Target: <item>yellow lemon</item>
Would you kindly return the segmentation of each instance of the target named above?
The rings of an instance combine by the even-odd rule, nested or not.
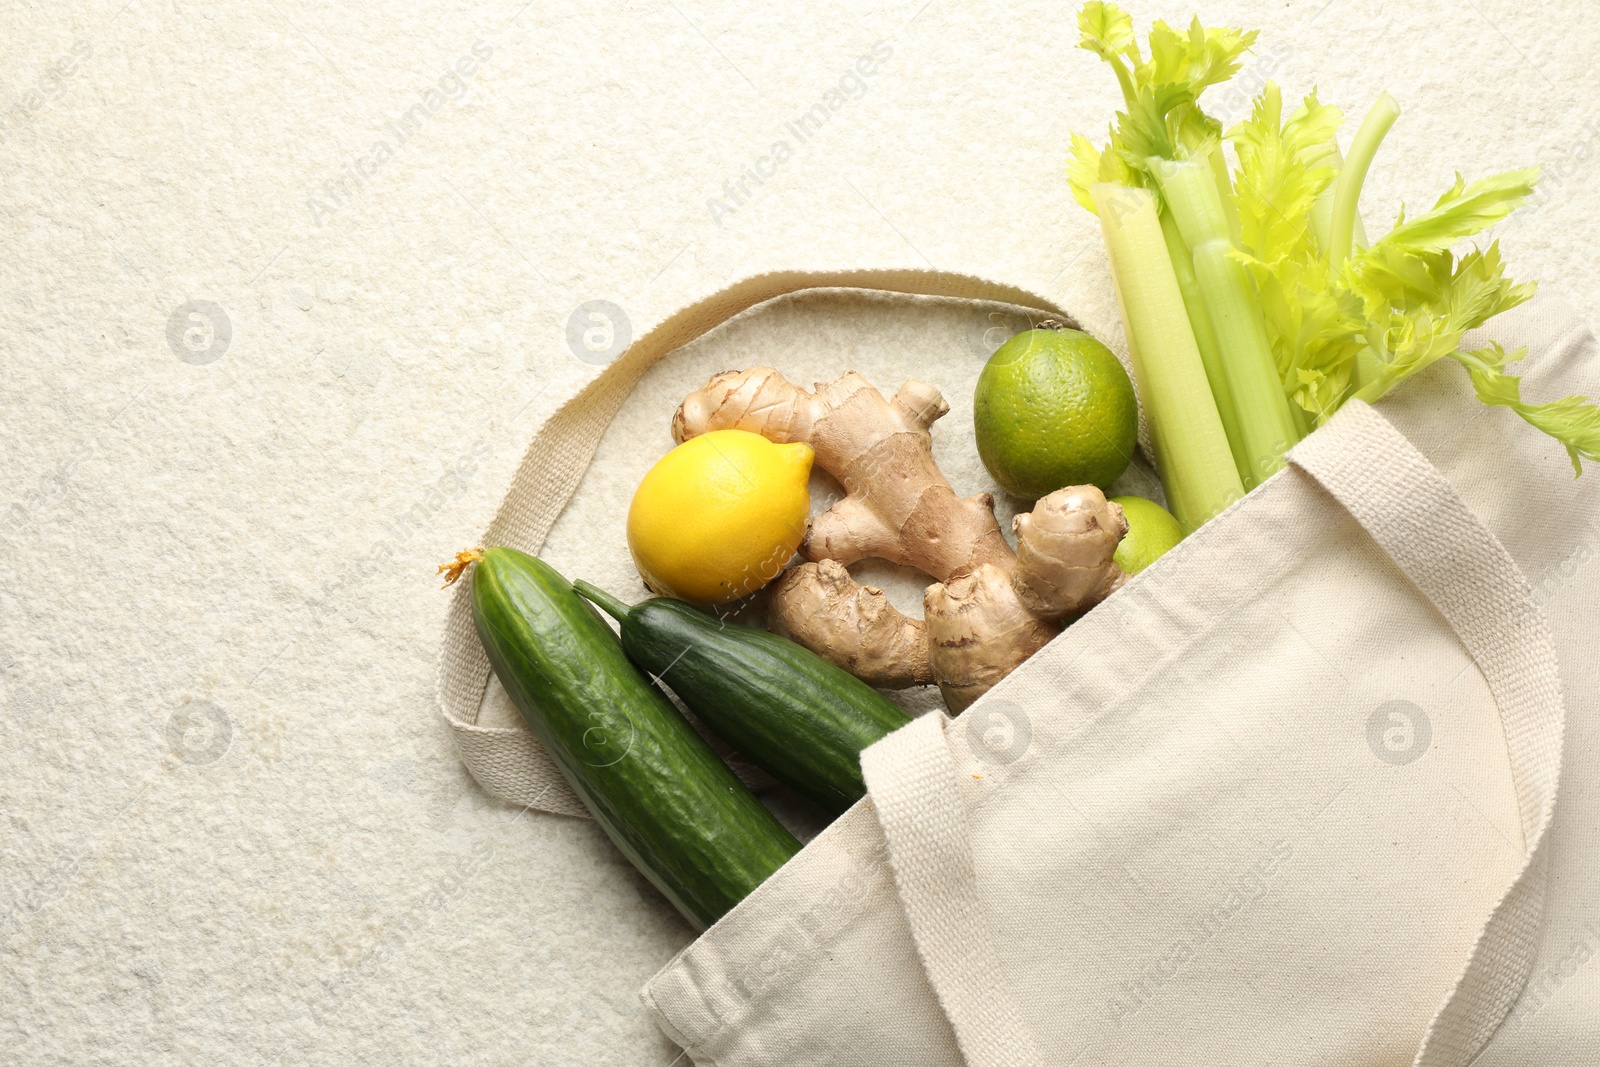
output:
[[[718,430],[690,439],[669,452],[646,475],[636,491],[628,514],[628,541],[637,570],[652,591],[701,604],[716,604],[749,595],[776,577],[804,539],[809,513],[808,479],[814,456],[808,443],[776,444],[757,434],[739,430]]]

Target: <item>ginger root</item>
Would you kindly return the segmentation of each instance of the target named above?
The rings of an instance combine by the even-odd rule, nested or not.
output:
[[[924,621],[906,616],[889,603],[883,589],[857,584],[842,564],[828,558],[789,569],[775,583],[767,619],[771,630],[819,651],[849,672],[877,687],[895,689],[934,682]]]
[[[1125,578],[1111,558],[1128,525],[1120,509],[1093,486],[1070,487],[1051,494],[1013,522],[1019,549],[1014,554],[1000,531],[989,493],[960,499],[933,460],[930,425],[950,409],[938,389],[910,380],[889,400],[853,371],[808,393],[768,367],[720,373],[684,400],[672,422],[678,443],[711,430],[732,428],[756,432],[778,443],[807,442],[814,448],[816,463],[841,483],[847,496],[813,520],[799,551],[806,561],[773,584],[769,621],[773,628],[874,685],[894,689],[936,681],[952,711],[961,711],[1061,631],[1066,616],[1086,610],[1114,591]],[[916,568],[936,580],[924,595],[924,620],[910,619],[890,605],[882,590],[858,584],[844,567],[868,556]]]
[[[742,429],[760,434],[777,443],[811,443],[817,464],[840,482],[848,495],[827,512],[814,518],[800,552],[809,560],[831,559],[846,565],[871,556],[916,568],[941,580],[985,562],[1006,563],[1012,556],[996,521],[989,493],[960,500],[933,460],[929,426],[950,409],[937,389],[909,380],[890,402],[854,371],[810,393],[790,383],[773,369],[722,372],[684,400],[673,420],[673,436],[678,443],[714,429]]]

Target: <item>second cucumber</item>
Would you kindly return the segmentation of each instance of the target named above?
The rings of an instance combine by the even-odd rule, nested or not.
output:
[[[793,642],[772,633],[719,620],[679,600],[657,597],[631,607],[586,582],[576,581],[573,588],[619,621],[623,649],[633,662],[667,684],[704,724],[759,767],[832,813],[841,813],[866,793],[858,761],[861,750],[909,721],[903,711],[872,687]]]

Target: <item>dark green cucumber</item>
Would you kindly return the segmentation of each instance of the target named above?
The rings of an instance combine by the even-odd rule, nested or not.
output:
[[[679,600],[657,597],[631,607],[580,579],[574,587],[619,621],[623,648],[632,661],[668,685],[703,724],[768,773],[837,815],[865,794],[859,759],[861,750],[909,721],[903,711],[872,687],[792,641],[769,632],[716,619]]]
[[[628,660],[609,626],[560,574],[543,561],[514,549],[489,548],[473,568],[472,603],[477,630],[495,674],[597,822],[634,865],[699,929],[711,925],[799,851],[800,844],[735,777],[664,695]]]

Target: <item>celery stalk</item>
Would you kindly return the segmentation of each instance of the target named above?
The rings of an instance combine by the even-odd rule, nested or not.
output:
[[[1242,239],[1241,221],[1233,198],[1231,176],[1221,144],[1219,143],[1210,150],[1207,161],[1220,196],[1224,213],[1227,219],[1230,238],[1235,245],[1239,245]]]
[[[1101,223],[1115,287],[1157,463],[1170,508],[1187,532],[1199,526],[1242,495],[1244,491],[1211,390],[1159,221],[1155,197],[1149,190],[1098,182],[1090,188]]]
[[[1217,344],[1213,323],[1194,273],[1192,256],[1179,231],[1170,211],[1161,211],[1160,221],[1168,253],[1217,409],[1230,445],[1236,468],[1242,474],[1249,466],[1249,457],[1243,450],[1237,415],[1233,407],[1232,394],[1227,386],[1223,356]]]
[[[1367,172],[1381,142],[1400,114],[1398,105],[1386,91],[1378,97],[1363,120],[1352,143],[1350,154],[1342,166],[1335,184],[1334,204],[1329,223],[1328,252],[1330,264],[1336,274],[1351,254],[1355,228],[1359,220],[1359,198]],[[1349,385],[1352,392],[1358,393],[1375,379],[1381,370],[1377,356],[1369,347],[1364,347],[1353,361]]]
[[[1329,248],[1336,184],[1336,179],[1322,189],[1316,196],[1309,211],[1309,219],[1313,235],[1318,247],[1326,254]],[[1336,175],[1343,167],[1344,157],[1336,139],[1328,142],[1326,160],[1333,168]],[[1369,243],[1359,211],[1356,211],[1353,224],[1353,247],[1366,248]]]
[[[1382,140],[1400,114],[1399,106],[1387,92],[1380,94],[1361,124],[1352,143],[1350,153],[1341,167],[1335,184],[1334,205],[1329,225],[1329,264],[1337,271],[1350,256],[1362,186],[1371,163]]]
[[[1167,204],[1190,251],[1199,292],[1209,312],[1223,364],[1224,377],[1240,440],[1236,444],[1245,459],[1239,471],[1245,488],[1254,488],[1284,465],[1284,454],[1301,436],[1273,356],[1259,299],[1243,264],[1232,254],[1233,245],[1221,198],[1208,165],[1199,161],[1161,161],[1153,161],[1152,168]]]

